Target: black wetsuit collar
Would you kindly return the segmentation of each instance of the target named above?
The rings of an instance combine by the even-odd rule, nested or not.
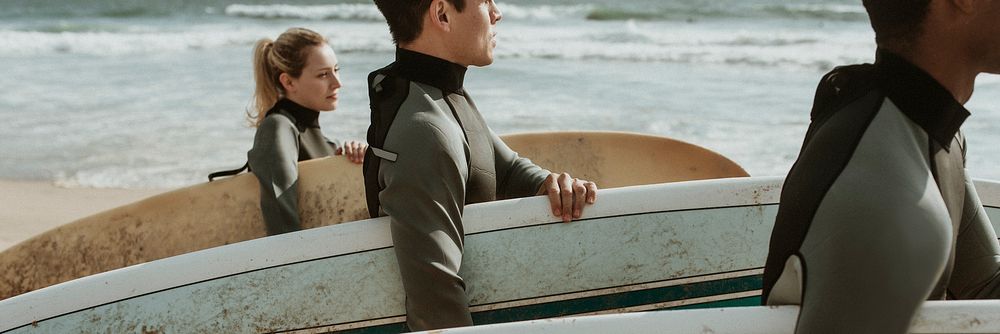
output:
[[[875,65],[878,85],[884,90],[887,96],[900,110],[921,127],[939,144],[946,149],[950,148],[950,143],[970,113],[967,109],[954,98],[952,94],[930,75],[921,69],[896,54],[880,49],[877,53]]]
[[[449,93],[453,93],[464,94],[463,88],[464,82],[464,78],[467,68],[464,66],[447,61],[443,59],[417,52],[400,48],[397,48],[396,57],[397,68],[401,76],[410,80],[430,85]]]
[[[268,113],[269,114],[278,110],[284,110],[294,118],[298,127],[319,128],[320,126],[318,120],[319,112],[296,103],[286,98],[281,98]]]

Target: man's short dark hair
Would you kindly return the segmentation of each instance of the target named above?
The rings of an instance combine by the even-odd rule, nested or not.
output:
[[[876,35],[876,41],[880,46],[895,45],[906,45],[911,43],[921,34],[923,23],[929,10],[930,0],[862,0],[869,15],[871,23]]]
[[[374,0],[376,5],[386,19],[394,42],[397,44],[411,42],[418,37],[422,30],[423,17],[427,12],[432,0]],[[465,0],[446,0],[454,5],[458,11],[464,10],[465,4]]]

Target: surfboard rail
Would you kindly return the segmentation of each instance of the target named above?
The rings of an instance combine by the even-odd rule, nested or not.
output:
[[[793,334],[800,306],[757,306],[753,307],[742,307],[644,312],[537,320],[440,330],[433,333],[452,334],[534,333],[561,334],[621,333],[642,334],[664,333],[668,328],[671,333],[757,334]],[[974,301],[927,301],[918,311],[908,333],[917,334],[1000,333],[1000,300],[978,300]]]
[[[173,288],[199,284],[223,278],[327,258],[360,253],[370,250],[387,250],[392,246],[386,217],[342,224],[247,241],[136,265],[70,281],[0,301],[0,314],[5,314],[0,324],[0,332],[42,324],[51,319],[106,306],[112,303],[150,296]],[[472,205],[466,209],[467,234],[470,238],[496,231],[507,231],[530,227],[554,228],[580,226],[602,218],[626,217],[641,212],[669,212],[686,210],[752,206],[776,203],[781,178],[745,178],[696,181],[608,189],[600,192],[601,200],[585,211],[582,220],[566,225],[550,214],[546,197],[524,198]],[[383,277],[386,282],[399,281],[398,273],[390,273],[398,276]],[[470,290],[475,289],[474,278],[470,278]],[[402,300],[397,300],[398,311],[402,311]],[[751,277],[760,273],[750,272]]]
[[[0,299],[81,277],[190,252],[267,236],[259,206],[259,185],[252,173],[178,189],[69,223],[27,240],[0,253]],[[602,189],[634,185],[702,179],[748,176],[741,167],[724,156],[693,144],[665,137],[619,132],[578,131],[574,132],[523,133],[503,137],[511,147],[540,165],[555,171],[569,171],[572,175],[597,182]],[[339,156],[300,162],[299,210],[303,228],[307,229],[368,218],[360,167]]]
[[[476,323],[487,324],[533,319],[684,308],[716,308],[759,304],[761,269],[783,179],[778,177],[705,180],[609,189],[600,193],[601,200],[584,212],[584,219],[567,225],[550,216],[544,196],[471,205],[467,210],[467,263],[464,271]],[[42,331],[115,332],[148,325],[150,329],[187,328],[193,331],[237,332],[252,331],[300,333],[315,332],[392,332],[401,329],[404,313],[399,277],[394,265],[386,218],[342,224],[238,243],[128,267],[71,281],[0,301],[0,332]],[[1000,213],[1000,183],[977,180],[980,196],[991,217]],[[994,304],[967,304],[977,310],[996,314]],[[348,317],[354,308],[364,310]],[[980,333],[958,330],[953,333]]]

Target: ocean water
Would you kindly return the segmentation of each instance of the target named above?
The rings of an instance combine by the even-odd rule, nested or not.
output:
[[[290,26],[304,26],[326,34],[340,57],[344,84],[340,108],[320,117],[327,136],[362,139],[369,123],[365,75],[392,61],[394,48],[381,15],[370,1],[332,0],[321,1],[177,0],[2,0],[0,12],[0,179],[51,181],[66,186],[143,188],[183,186],[202,182],[209,172],[242,166],[255,131],[247,126],[244,114],[253,89],[249,52],[256,39],[276,36]],[[465,82],[491,127],[500,134],[530,131],[595,130],[629,131],[674,137],[715,150],[738,162],[753,175],[783,175],[795,159],[804,134],[816,81],[836,65],[871,62],[876,46],[859,0],[511,0],[498,2],[505,16],[499,27],[497,59],[493,66],[471,69]],[[978,81],[974,98],[967,104],[973,114],[964,127],[970,143],[968,167],[973,176],[1000,180],[1000,89],[1000,77],[983,75]]]

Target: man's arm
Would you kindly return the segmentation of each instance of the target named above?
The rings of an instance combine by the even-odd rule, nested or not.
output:
[[[525,197],[538,195],[538,190],[550,172],[536,165],[526,158],[519,157],[518,153],[512,150],[490,129],[495,155],[495,167],[497,174],[497,195],[498,199],[505,199]]]
[[[527,159],[519,157],[517,153],[512,150],[490,129],[493,142],[497,175],[497,191],[499,199],[522,197],[534,195],[548,195],[553,216],[561,217],[564,223],[581,217],[583,208],[586,204],[592,204],[596,201],[597,185],[593,182],[577,179],[566,173],[556,174],[537,166]]]
[[[395,131],[387,138],[385,149],[398,154],[395,161],[383,160],[380,165],[380,177],[385,187],[379,194],[382,209],[391,219],[390,226],[396,255],[406,295],[407,321],[411,330],[420,330],[472,325],[464,282],[458,274],[462,260],[464,237],[462,218],[467,170],[461,136],[448,136],[432,123],[395,124]]]
[[[248,162],[253,173],[258,179],[260,186],[260,202],[262,214],[269,235],[273,235],[300,230],[301,226],[298,208],[298,171],[297,167],[299,146],[297,139],[298,133],[293,124],[282,116],[273,116],[267,118],[258,129],[254,141],[254,145],[248,154]]]
[[[995,299],[1000,298],[1000,245],[993,227],[985,211],[970,177],[966,173],[966,192],[963,210],[963,220],[960,225],[956,243],[954,267],[948,289],[953,296],[960,299]]]

